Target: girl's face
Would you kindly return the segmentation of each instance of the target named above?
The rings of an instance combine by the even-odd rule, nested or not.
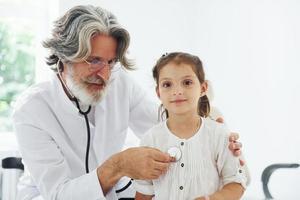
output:
[[[197,115],[198,101],[201,96],[203,96],[206,90],[207,86],[206,82],[201,84],[198,78],[193,70],[191,65],[186,64],[182,63],[180,64],[176,64],[171,62],[164,66],[163,66],[159,73],[159,77],[157,90],[157,94],[161,101],[164,107],[167,109],[170,116],[175,114],[176,115]]]

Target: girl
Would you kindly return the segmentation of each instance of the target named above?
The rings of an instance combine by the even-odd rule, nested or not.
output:
[[[176,161],[170,167],[166,173],[157,179],[148,181],[136,180],[135,185],[137,191],[136,196],[136,200],[147,200],[155,197],[155,200],[188,200],[192,199],[203,200],[233,200],[240,199],[244,191],[247,179],[239,164],[239,160],[231,154],[228,148],[228,135],[229,131],[221,124],[209,119],[210,105],[206,95],[207,85],[203,68],[202,63],[198,57],[187,53],[176,52],[161,56],[153,70],[153,76],[157,84],[156,91],[164,109],[162,115],[167,119],[149,130],[141,142],[141,146],[148,146],[156,148],[175,157]]]

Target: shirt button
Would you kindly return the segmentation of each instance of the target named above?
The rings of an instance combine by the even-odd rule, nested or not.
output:
[[[183,186],[180,186],[179,189],[182,190],[183,190]]]
[[[242,173],[242,171],[243,170],[239,169],[239,173]]]
[[[184,142],[181,142],[181,146],[185,145],[184,144]]]
[[[181,167],[184,167],[184,163],[181,163]]]

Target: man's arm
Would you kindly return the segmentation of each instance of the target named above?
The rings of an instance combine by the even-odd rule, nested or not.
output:
[[[161,152],[157,149],[141,147],[129,149],[112,156],[99,167],[87,174],[83,174],[77,177],[70,176],[70,166],[60,148],[52,136],[53,134],[44,129],[42,125],[48,120],[40,117],[44,113],[32,113],[29,106],[25,106],[14,114],[14,124],[19,144],[19,149],[27,167],[36,184],[39,191],[44,198],[49,199],[72,199],[76,200],[83,199],[88,195],[90,199],[98,199],[105,196],[121,177],[126,176],[133,178],[144,179],[154,179],[158,177],[167,170],[170,160],[170,156]],[[82,185],[88,185],[90,190],[86,190]],[[32,105],[37,105],[38,103],[32,102]],[[53,127],[48,130],[55,130]],[[44,109],[36,109],[40,111]]]
[[[135,200],[151,200],[152,199],[154,195],[145,195],[141,193],[137,192],[136,191]]]
[[[113,156],[102,164],[102,165],[97,168],[97,173],[98,179],[103,191],[104,195],[106,195],[109,191],[119,180],[122,176],[119,169],[118,164],[119,161],[118,160],[117,155],[115,155]]]
[[[133,148],[130,148],[120,153],[114,155],[100,166],[97,170],[98,179],[102,188],[104,194],[107,194],[112,187],[116,184],[121,177],[126,176],[135,179],[143,180],[146,179],[155,179],[166,172],[169,166],[170,162],[174,162],[174,158],[172,158],[167,154],[160,151],[156,149],[148,147],[137,147]]]
[[[99,197],[104,197],[99,184],[95,170],[94,170],[89,173],[72,179],[69,175],[70,168],[57,145],[47,133],[47,132],[39,129],[31,125],[25,124],[17,124],[15,127],[19,144],[19,148],[23,160],[35,182],[40,193],[44,199],[54,200],[65,199],[81,200],[88,195],[90,199],[99,199]],[[82,185],[88,185],[89,190],[86,190]]]

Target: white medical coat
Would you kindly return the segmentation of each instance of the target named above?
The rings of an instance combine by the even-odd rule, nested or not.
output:
[[[95,108],[95,126],[90,122],[91,134],[91,143],[89,161],[89,165],[90,173],[85,174],[85,159],[87,135],[84,117],[78,113],[76,106],[70,101],[66,95],[58,78],[54,75],[51,81],[40,83],[31,87],[18,99],[13,116],[13,120],[21,155],[25,164],[28,169],[33,180],[39,191],[45,199],[58,200],[80,200],[87,199],[91,200],[102,199],[117,199],[114,187],[104,198],[102,190],[97,177],[96,168],[112,155],[122,150],[127,133],[128,127],[139,137],[148,129],[157,123],[157,111],[158,107],[155,101],[149,99],[144,91],[137,84],[132,81],[127,72],[121,70],[113,74],[112,81],[103,100]]]

